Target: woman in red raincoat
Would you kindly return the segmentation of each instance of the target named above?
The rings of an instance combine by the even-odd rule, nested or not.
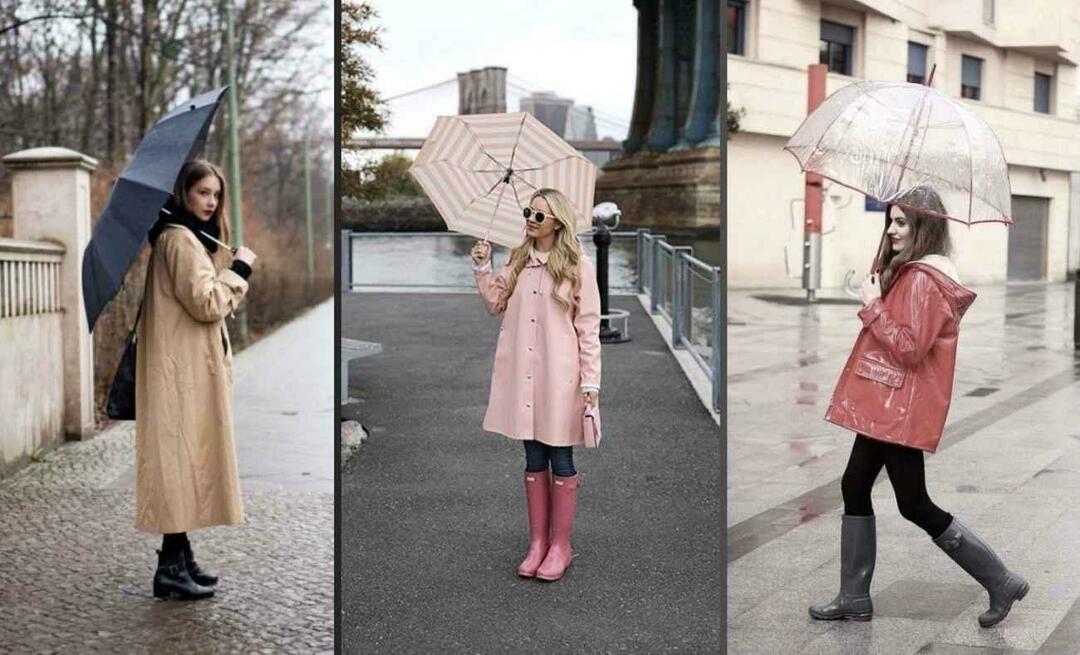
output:
[[[1030,585],[1019,575],[1007,569],[991,549],[963,523],[933,503],[926,490],[923,451],[934,453],[939,443],[951,399],[959,324],[976,295],[960,284],[955,266],[948,257],[951,246],[944,206],[934,190],[920,186],[898,204],[887,206],[887,236],[879,253],[880,275],[868,275],[859,291],[864,305],[859,314],[863,325],[834,392],[825,419],[858,433],[841,483],[844,502],[841,535],[841,582],[839,594],[829,603],[808,608],[812,618],[870,620],[873,610],[869,589],[875,564],[876,538],[871,489],[883,466],[887,471],[901,514],[927,532],[935,544],[987,590],[991,607],[977,618],[984,628],[1004,620],[1013,603],[1025,597]]]

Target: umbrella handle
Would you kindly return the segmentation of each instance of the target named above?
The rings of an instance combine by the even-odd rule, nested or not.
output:
[[[858,288],[853,286],[852,280],[856,273],[856,269],[849,269],[845,275],[843,282],[843,288],[846,293],[853,298],[857,299],[861,299]]]

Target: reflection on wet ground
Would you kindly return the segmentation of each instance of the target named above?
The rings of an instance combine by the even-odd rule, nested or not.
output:
[[[766,642],[774,652],[1003,652],[1031,652],[1080,634],[1080,554],[1069,545],[1080,538],[1080,511],[1071,500],[1080,492],[1080,441],[1074,412],[1080,401],[1080,368],[1073,349],[1072,285],[1022,285],[975,288],[979,296],[963,322],[950,417],[938,454],[927,456],[927,483],[934,501],[972,526],[1032,583],[1032,591],[1001,626],[986,631],[978,628],[973,616],[984,608],[985,594],[947,558],[942,557],[923,532],[900,517],[884,473],[873,493],[878,523],[878,566],[872,591],[878,611],[871,627],[813,622],[806,614],[806,605],[828,599],[837,590],[840,483],[853,435],[822,420],[834,385],[858,332],[857,305],[799,303],[800,290],[770,293],[735,291],[729,292],[728,382],[729,645],[734,652],[753,652]],[[797,302],[783,303],[760,299],[770,295],[789,296]],[[927,600],[930,580],[945,590]],[[912,607],[930,608],[915,618]]]

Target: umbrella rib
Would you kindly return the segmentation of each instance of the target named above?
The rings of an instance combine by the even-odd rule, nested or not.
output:
[[[474,203],[487,197],[495,190],[501,182],[499,179],[491,189],[487,192],[482,195],[472,199],[461,211],[462,214],[467,211]]]
[[[908,146],[905,153],[904,160],[900,167],[900,176],[897,181],[896,188],[898,193],[901,188],[901,184],[905,173],[907,169],[907,161],[910,159],[911,151],[918,133],[918,124],[921,119],[924,107],[929,96],[929,91],[931,87],[927,86],[918,105],[918,111],[914,118],[914,123],[912,126],[912,135]]]
[[[543,170],[545,167],[554,165],[568,160],[580,158],[579,154],[575,154],[562,157],[549,162],[543,166],[513,170],[513,174]],[[505,173],[507,169],[500,169],[496,170],[492,169],[472,169],[471,172],[486,173]]]
[[[519,124],[519,130],[514,142],[508,167],[509,171],[513,169],[513,165],[516,154],[516,150],[519,144],[523,130],[524,122],[529,114],[523,112],[521,120]]]
[[[524,209],[523,205],[521,204],[516,187],[514,183],[514,179],[510,179],[510,184],[514,193],[516,203],[520,209]]]
[[[534,185],[524,178],[516,175],[516,173],[513,175],[532,188],[532,189],[537,190],[540,188]]]
[[[487,228],[485,232],[484,241],[487,241],[490,231],[498,212],[505,189],[505,184],[500,188],[500,192],[497,198],[495,207]]]
[[[503,167],[502,170],[505,171],[507,167],[488,152],[480,140],[472,130],[468,123],[461,119],[461,124],[469,135],[471,136],[482,153],[494,162],[498,166]]]
[[[968,148],[969,180],[969,190],[968,221],[970,224],[973,208],[973,192],[974,188],[973,175],[974,163],[970,135],[965,124],[963,131],[967,142]]]

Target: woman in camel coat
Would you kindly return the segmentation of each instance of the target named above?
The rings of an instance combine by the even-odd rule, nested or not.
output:
[[[136,525],[141,530],[165,535],[154,580],[155,597],[201,598],[211,596],[217,579],[198,568],[185,533],[208,526],[242,524],[244,517],[234,444],[232,409],[232,350],[224,319],[238,307],[246,292],[254,254],[242,247],[232,256],[212,239],[228,240],[224,178],[212,164],[199,160],[186,163],[178,178],[175,192],[149,236],[152,249],[147,275],[142,314],[137,330],[136,403],[137,464]]]

